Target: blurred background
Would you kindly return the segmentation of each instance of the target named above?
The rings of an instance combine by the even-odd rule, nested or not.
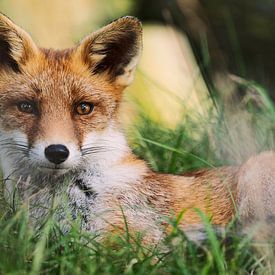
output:
[[[247,110],[247,106],[253,106],[253,114],[259,110],[270,110],[270,97],[274,102],[275,72],[275,55],[273,30],[275,26],[275,3],[271,0],[140,0],[119,0],[115,1],[105,0],[49,0],[45,1],[33,0],[0,0],[0,11],[6,14],[19,25],[28,31],[39,46],[64,48],[72,46],[90,32],[123,15],[133,15],[142,20],[144,28],[144,48],[142,57],[134,84],[128,89],[122,115],[126,125],[131,125],[141,111],[151,121],[166,129],[176,130],[183,124],[187,125],[190,118],[193,123],[188,130],[192,141],[197,140],[198,146],[203,144],[198,136],[204,135],[214,147],[220,159],[241,161],[254,152],[264,148],[255,137],[254,117]],[[215,134],[215,130],[212,126],[207,128],[201,125],[212,125],[214,119],[226,123],[224,134]],[[273,137],[267,142],[262,136],[266,138],[273,129],[268,128],[265,133],[260,133],[261,144],[273,145]],[[174,145],[180,147],[180,143]],[[203,132],[198,129],[204,128]]]

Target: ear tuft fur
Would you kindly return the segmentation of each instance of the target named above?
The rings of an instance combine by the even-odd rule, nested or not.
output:
[[[20,72],[20,70],[18,64],[12,57],[11,47],[9,43],[6,41],[4,36],[0,34],[0,59],[1,65],[9,67],[16,72]]]
[[[129,16],[125,16],[116,20],[84,39],[79,47],[82,53],[82,57],[84,61],[90,68],[92,74],[99,74],[106,73],[111,81],[115,81],[122,86],[127,86],[132,82],[135,67],[136,67],[142,46],[142,29],[140,21],[137,18]]]
[[[28,34],[24,30],[20,28],[11,21],[8,17],[1,13],[0,14],[0,66],[11,68],[14,72],[20,72],[20,67],[26,63],[31,55],[32,55],[36,52],[37,48],[32,40]]]

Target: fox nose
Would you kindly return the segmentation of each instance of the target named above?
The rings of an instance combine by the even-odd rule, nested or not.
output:
[[[54,144],[52,145],[48,145],[50,146],[46,147],[44,152],[47,159],[51,162],[55,164],[59,164],[63,162],[67,159],[69,155],[69,151],[66,146],[59,144]]]

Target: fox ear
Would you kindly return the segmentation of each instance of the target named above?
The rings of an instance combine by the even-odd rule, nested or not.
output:
[[[21,68],[29,59],[29,58],[35,54],[37,50],[36,46],[29,35],[22,29],[16,25],[7,17],[0,12],[0,67],[8,67],[16,72],[20,72]]]
[[[134,17],[127,16],[116,20],[85,38],[78,47],[78,52],[80,52],[82,60],[88,65],[92,74],[103,74],[109,78],[109,80],[121,86],[128,86],[133,80],[135,70],[140,54],[142,46],[142,29],[140,21]]]

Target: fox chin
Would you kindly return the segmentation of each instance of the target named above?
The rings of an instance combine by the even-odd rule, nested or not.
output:
[[[237,211],[245,227],[248,221],[257,221],[274,214],[275,190],[275,156],[273,152],[265,152],[252,158],[240,167],[225,167],[201,170],[187,175],[178,176],[153,172],[144,161],[137,158],[132,152],[128,145],[119,120],[119,113],[124,89],[132,83],[142,47],[142,27],[139,20],[130,16],[120,18],[87,36],[75,47],[63,50],[44,49],[37,46],[30,35],[4,15],[0,13],[0,159],[4,177],[5,193],[8,200],[13,198],[14,189],[18,190],[19,198],[29,205],[32,220],[35,225],[45,216],[55,200],[61,202],[61,208],[69,208],[73,218],[80,217],[83,229],[93,232],[122,232],[126,218],[129,232],[143,231],[146,241],[153,242],[163,238],[169,230],[166,218],[187,211],[180,223],[181,228],[196,239],[195,229],[201,225],[201,220],[194,208],[198,208],[210,218],[213,225],[222,227],[229,223]],[[67,222],[64,213],[60,215],[60,223]],[[62,199],[65,192],[66,200]]]

